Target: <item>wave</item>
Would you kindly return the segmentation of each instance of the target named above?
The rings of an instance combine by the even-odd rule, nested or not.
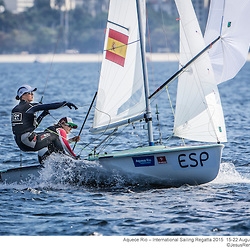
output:
[[[77,187],[81,187],[100,188],[113,188],[117,189],[131,186],[136,187],[146,187],[148,182],[144,177],[143,181],[140,177],[134,177],[119,173],[115,171],[104,168],[96,161],[91,162],[86,160],[76,160],[66,157],[61,156],[54,154],[56,155],[51,155],[44,165],[44,169],[41,170],[39,181],[40,185],[43,185],[48,187],[52,185],[54,187],[63,185],[64,187],[69,185]]]

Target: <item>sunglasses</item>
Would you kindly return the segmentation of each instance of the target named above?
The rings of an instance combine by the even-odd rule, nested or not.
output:
[[[63,122],[60,124],[68,127],[71,129],[73,128],[73,126],[64,122]]]
[[[67,126],[72,129],[73,127],[73,126],[69,124],[64,124]]]

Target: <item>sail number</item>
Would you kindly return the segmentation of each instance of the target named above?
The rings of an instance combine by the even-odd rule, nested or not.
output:
[[[209,154],[206,152],[202,152],[199,154],[195,153],[185,154],[181,154],[178,156],[178,160],[180,167],[184,168],[191,167],[204,166],[204,164],[209,158]]]

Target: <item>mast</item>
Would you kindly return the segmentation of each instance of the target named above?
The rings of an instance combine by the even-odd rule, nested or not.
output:
[[[146,62],[145,49],[145,39],[143,30],[142,19],[142,15],[141,10],[142,12],[140,0],[136,0],[137,9],[138,21],[138,25],[140,40],[141,41],[140,44],[142,61],[142,65],[144,84],[145,93],[146,111],[146,115],[145,119],[146,119],[148,130],[148,136],[149,146],[153,146],[154,144],[153,135],[152,120],[152,116],[149,97],[149,92],[148,75]]]

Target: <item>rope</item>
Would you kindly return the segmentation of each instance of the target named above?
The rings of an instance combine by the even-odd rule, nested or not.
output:
[[[60,33],[59,33],[56,44],[55,45],[52,59],[51,61],[49,70],[47,75],[45,84],[42,94],[41,98],[40,103],[42,103],[44,95],[45,95],[45,92],[47,88],[48,82],[49,77],[52,70],[51,71],[55,55],[58,45],[60,37]]]
[[[90,105],[86,116],[79,132],[78,136],[80,136],[81,133],[85,124],[89,114],[94,102],[97,95],[97,92],[95,92],[94,96]],[[73,151],[77,143],[77,141],[76,141],[73,147]]]
[[[175,113],[171,99],[170,92],[169,94],[168,86],[166,86],[166,90],[168,98],[170,105],[171,110],[174,117],[175,117]]]
[[[109,118],[109,122],[106,128],[100,136],[92,141],[91,143],[86,144],[86,146],[82,148],[82,149],[79,154],[81,154],[82,150],[86,148],[86,147],[90,145],[101,138],[106,132],[108,129],[109,125],[111,121],[111,116],[107,113],[100,110],[95,107],[94,107],[97,111],[102,113],[108,116]],[[91,151],[95,151],[96,148],[95,146],[95,149],[91,149]],[[99,147],[101,145],[100,143]]]
[[[168,34],[165,23],[163,16],[164,18],[164,14],[162,8],[160,8],[161,17],[162,23],[162,27],[163,33],[165,36],[166,45],[169,44],[173,44],[172,42],[172,38],[171,40],[167,39],[168,35]],[[179,58],[178,53],[174,53],[175,56],[177,60],[177,62]],[[178,21],[180,20],[175,19]]]

